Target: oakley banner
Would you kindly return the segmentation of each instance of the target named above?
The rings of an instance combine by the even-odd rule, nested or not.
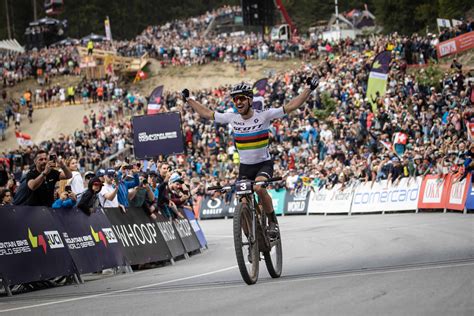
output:
[[[166,261],[171,259],[171,254],[164,238],[160,231],[156,222],[150,220],[143,209],[139,208],[128,208],[125,214],[116,208],[106,208],[105,211],[107,217],[112,224],[113,230],[117,238],[123,246],[125,255],[132,265],[149,263],[151,262]]]
[[[59,276],[70,275],[76,272],[72,258],[63,236],[65,232],[60,222],[51,214],[50,209],[42,207],[16,206],[3,206],[0,211],[0,276],[10,285],[50,279]]]
[[[310,191],[310,187],[304,187],[299,190],[295,191],[287,191],[285,199],[287,204],[286,208],[284,211],[284,215],[305,215],[307,214]]]
[[[78,209],[52,209],[53,214],[60,220],[64,227],[65,232],[63,236],[76,265],[81,274],[100,271],[104,269],[125,265],[128,263],[125,257],[123,249],[116,236],[109,221],[104,213],[100,210],[90,215],[90,216]]]
[[[179,112],[169,112],[152,115],[138,116],[133,117],[132,121],[133,125],[134,145],[135,156],[140,159],[144,159],[156,157],[160,155],[167,155],[180,154],[184,152],[184,141],[181,126],[181,118]]]
[[[200,213],[200,219],[225,218],[224,217],[228,216],[228,208],[225,204],[223,198],[211,198],[210,196],[206,196],[201,200]]]
[[[184,247],[179,235],[172,222],[167,218],[162,215],[157,216],[156,224],[162,235],[170,251],[172,258],[175,258],[179,256],[184,255],[185,251]]]

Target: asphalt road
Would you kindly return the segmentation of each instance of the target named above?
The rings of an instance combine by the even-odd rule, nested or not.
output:
[[[248,286],[241,280],[234,255],[231,220],[202,221],[201,225],[209,242],[209,249],[186,260],[177,261],[175,265],[114,276],[90,276],[84,284],[61,287],[8,297],[0,297],[0,314],[27,315],[73,314],[80,315],[112,314],[127,315],[246,315],[264,314],[309,315],[474,315],[474,214],[400,214],[345,216],[289,216],[279,219],[282,233],[284,262],[283,273],[281,279],[270,279],[262,260],[259,280],[256,285]]]

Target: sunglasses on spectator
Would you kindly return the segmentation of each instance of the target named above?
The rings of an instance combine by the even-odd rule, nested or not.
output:
[[[237,101],[243,102],[248,99],[248,97],[244,95],[236,95],[238,96],[234,96],[233,99],[234,102],[239,102]]]

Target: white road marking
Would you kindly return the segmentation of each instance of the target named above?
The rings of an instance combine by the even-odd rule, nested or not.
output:
[[[0,310],[0,313],[4,313],[9,312],[34,308],[47,306],[60,304],[64,303],[77,301],[94,298],[102,297],[110,295],[141,289],[177,282],[201,277],[218,273],[223,272],[237,268],[239,266],[235,265],[226,268],[196,275],[175,279],[156,283],[125,289],[112,291],[110,292],[85,296],[55,301],[25,306],[13,308],[8,309]]]

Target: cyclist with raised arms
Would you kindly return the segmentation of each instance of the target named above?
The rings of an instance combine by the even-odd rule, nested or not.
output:
[[[251,85],[243,82],[234,86],[230,94],[237,109],[238,113],[224,113],[214,112],[190,97],[189,89],[183,89],[182,94],[183,100],[189,104],[201,117],[208,119],[212,119],[219,123],[223,124],[227,123],[231,125],[234,135],[234,141],[240,157],[239,175],[239,179],[245,178],[251,180],[260,181],[264,181],[273,177],[273,162],[269,152],[269,127],[273,119],[281,118],[300,107],[308,98],[311,92],[316,89],[319,83],[319,80],[317,76],[306,79],[307,87],[304,91],[282,107],[269,109],[261,111],[252,109],[253,90]],[[256,186],[255,190],[263,207],[269,218],[269,230],[270,234],[278,234],[278,226],[276,223],[272,200],[266,189],[260,186]]]

